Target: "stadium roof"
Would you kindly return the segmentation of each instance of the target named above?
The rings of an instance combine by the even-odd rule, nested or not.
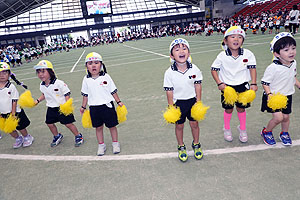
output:
[[[0,22],[4,21],[8,19],[18,15],[35,8],[41,6],[45,4],[54,1],[52,0],[0,0]]]
[[[177,2],[175,3],[180,3],[188,5],[190,5],[194,6],[199,7],[200,1],[198,0],[169,0],[167,1]]]

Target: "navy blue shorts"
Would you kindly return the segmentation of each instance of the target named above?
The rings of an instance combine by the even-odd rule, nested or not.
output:
[[[228,85],[226,86],[229,86],[235,89],[235,91],[239,93],[244,92],[250,89],[250,86],[248,82],[247,82],[243,83],[244,84],[234,86]],[[235,107],[232,105],[225,104],[224,99],[224,97],[223,92],[224,94],[223,90],[221,94],[221,99],[222,107],[225,109],[232,109]],[[241,103],[237,102],[235,103],[236,107],[243,108],[247,108],[251,106],[251,104],[249,103],[245,106]]]
[[[267,111],[269,113],[282,112],[284,114],[290,114],[292,111],[292,95],[288,95],[287,97],[288,99],[287,104],[287,108],[283,109],[278,109],[274,111],[270,108],[267,105],[268,95],[264,92],[262,97],[262,101],[261,110],[262,112]]]
[[[192,99],[184,100],[177,100],[175,104],[175,105],[179,107],[181,112],[181,116],[179,120],[175,123],[178,124],[183,124],[186,120],[187,117],[189,121],[197,121],[195,120],[191,117],[191,110],[192,106],[196,103],[196,98],[190,98]]]
[[[89,106],[91,119],[92,123],[92,126],[95,128],[102,126],[104,123],[107,128],[111,128],[116,126],[119,124],[118,121],[117,115],[113,102],[110,102],[111,106],[112,107],[108,107],[106,104],[97,106]]]
[[[15,128],[18,130],[20,130],[24,129],[30,125],[30,121],[25,113],[23,109],[21,109],[21,112],[17,112],[16,114],[16,118],[17,117],[19,118],[19,122],[17,127]],[[6,118],[7,118],[9,114],[1,114],[1,117]]]
[[[75,122],[75,118],[74,118],[73,114],[66,116],[65,115],[60,113],[59,111],[59,107],[53,107],[55,108],[48,107],[46,115],[46,119],[45,123],[48,124],[53,124],[59,122],[64,125],[69,124]]]

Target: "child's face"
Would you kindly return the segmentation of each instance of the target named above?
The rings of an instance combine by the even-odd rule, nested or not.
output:
[[[226,45],[227,45],[230,50],[237,50],[242,46],[243,42],[243,40],[244,40],[242,35],[236,34],[232,34],[234,35],[229,35],[224,41]]]
[[[180,44],[175,45],[172,50],[172,54],[174,54],[169,56],[176,61],[178,63],[185,63],[189,57],[190,55],[190,53],[188,47],[184,44],[180,43]]]
[[[290,65],[291,62],[295,59],[296,53],[296,46],[292,45],[288,46],[287,46],[282,49],[280,49],[279,54],[275,52],[274,51],[274,55],[283,63],[281,64]]]
[[[92,76],[92,77],[97,76],[99,75],[101,68],[102,62],[100,61],[88,61],[86,64],[88,72],[89,71]]]
[[[39,69],[37,70],[36,71],[37,75],[40,80],[42,81],[46,81],[50,80],[50,75],[48,71],[46,70],[48,69]]]
[[[9,74],[10,75],[8,70],[4,70],[0,72],[0,82],[7,82],[9,78]]]

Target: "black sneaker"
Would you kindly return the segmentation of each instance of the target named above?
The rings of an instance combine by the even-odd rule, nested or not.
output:
[[[56,146],[62,141],[63,137],[63,136],[60,132],[58,135],[53,137],[53,140],[51,144],[51,147],[55,147]]]
[[[80,133],[79,135],[75,136],[75,147],[78,147],[85,142],[84,141],[82,134]]]

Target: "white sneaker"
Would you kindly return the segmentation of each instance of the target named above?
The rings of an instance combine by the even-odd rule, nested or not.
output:
[[[104,144],[99,144],[98,147],[97,155],[99,156],[103,156],[105,153],[106,149],[106,145]]]
[[[231,131],[231,129],[227,129],[223,128],[224,134],[224,139],[229,142],[231,142],[233,139]]]
[[[19,148],[23,145],[24,139],[22,135],[21,135],[17,138],[16,139],[14,145],[13,143],[13,148],[17,149],[18,148]]]
[[[120,153],[120,143],[118,142],[113,142],[112,145],[113,149],[113,153],[116,154]]]
[[[0,140],[2,137],[1,132],[0,134]]]
[[[239,125],[237,128],[240,134],[239,139],[242,143],[244,143],[248,141],[248,138],[246,130],[241,130]]]
[[[24,137],[23,147],[26,147],[31,146],[34,140],[34,136],[33,138],[29,133],[26,137]]]

